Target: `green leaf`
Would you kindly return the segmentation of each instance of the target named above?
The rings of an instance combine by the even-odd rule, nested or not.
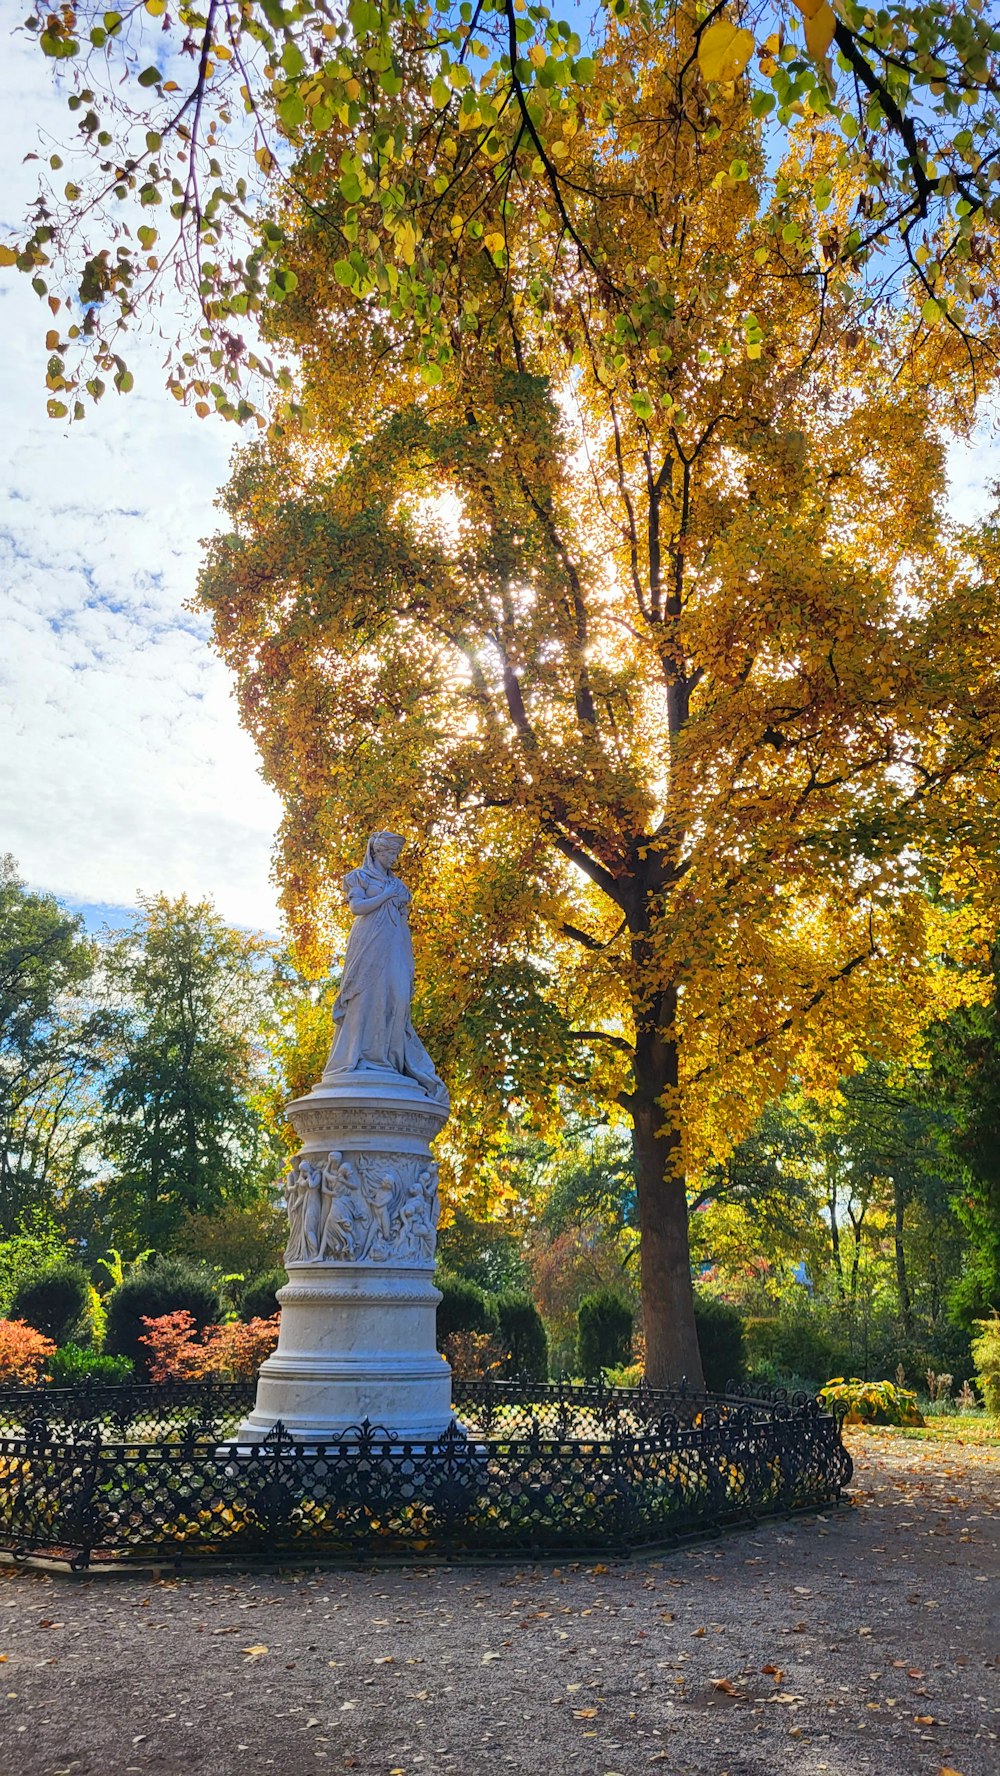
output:
[[[281,63],[286,74],[291,78],[296,78],[305,70],[306,64],[305,58],[297,44],[289,39],[282,50]]]
[[[298,92],[293,92],[282,99],[278,107],[278,115],[283,125],[289,129],[296,129],[304,122],[306,114],[305,104]]]
[[[342,286],[348,289],[353,289],[357,280],[357,274],[354,266],[346,259],[336,260],[334,267],[334,276]]]
[[[651,418],[654,411],[654,405],[648,391],[638,391],[629,396],[630,404],[635,414],[640,420],[647,421]]]
[[[154,66],[149,66],[138,75],[138,84],[143,87],[150,87],[160,85],[163,79],[162,73]]]

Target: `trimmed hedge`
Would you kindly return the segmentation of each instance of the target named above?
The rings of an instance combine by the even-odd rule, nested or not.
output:
[[[270,1319],[279,1309],[275,1293],[289,1280],[284,1269],[276,1269],[251,1278],[240,1291],[237,1306],[239,1320],[246,1322],[256,1318]]]
[[[712,1296],[696,1294],[694,1314],[706,1388],[711,1392],[723,1392],[729,1381],[739,1382],[744,1378],[746,1366],[745,1359],[743,1322],[738,1310],[730,1304]]]
[[[80,1265],[66,1261],[52,1265],[24,1281],[15,1292],[9,1318],[24,1321],[58,1345],[66,1344],[77,1329],[87,1309],[90,1287],[88,1275]]]
[[[155,1318],[183,1309],[190,1312],[199,1331],[220,1319],[221,1305],[219,1289],[212,1272],[179,1258],[157,1258],[119,1285],[109,1297],[106,1348],[110,1354],[128,1357],[134,1365],[137,1379],[144,1380],[148,1377],[149,1350],[140,1340],[144,1330],[142,1318]]]
[[[629,1361],[634,1318],[632,1309],[624,1299],[613,1291],[605,1290],[584,1298],[580,1303],[577,1316],[577,1357],[579,1370],[585,1379],[598,1378],[604,1369],[621,1366]]]
[[[495,1302],[499,1340],[506,1354],[505,1370],[509,1375],[543,1381],[548,1378],[548,1341],[543,1321],[532,1298],[524,1292],[509,1292],[498,1295]]]
[[[751,1374],[770,1380],[798,1377],[806,1379],[817,1388],[836,1373],[844,1373],[846,1353],[842,1344],[838,1344],[818,1317],[797,1314],[780,1318],[749,1318],[745,1324],[746,1357]]]
[[[486,1293],[474,1283],[446,1272],[439,1272],[434,1280],[443,1297],[437,1308],[437,1345],[440,1350],[445,1339],[457,1332],[470,1332],[492,1334],[497,1330],[496,1310]]]

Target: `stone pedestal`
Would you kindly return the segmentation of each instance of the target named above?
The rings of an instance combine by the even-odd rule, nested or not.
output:
[[[372,1070],[328,1075],[306,1096],[289,1105],[289,1115],[304,1144],[285,1183],[291,1234],[285,1259],[290,1281],[279,1292],[281,1319],[278,1347],[260,1369],[255,1407],[236,1435],[239,1442],[259,1441],[279,1421],[294,1438],[329,1440],[366,1419],[407,1441],[437,1438],[451,1422],[450,1369],[435,1348],[435,1315],[440,1296],[432,1281],[438,1210],[437,1171],[428,1146],[447,1118],[447,1106],[428,1098],[417,1085],[395,1073]]]

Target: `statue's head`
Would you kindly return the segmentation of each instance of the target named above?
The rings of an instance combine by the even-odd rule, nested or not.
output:
[[[373,861],[384,869],[392,869],[398,860],[404,843],[402,836],[389,831],[377,831],[371,835],[366,850],[366,864]]]

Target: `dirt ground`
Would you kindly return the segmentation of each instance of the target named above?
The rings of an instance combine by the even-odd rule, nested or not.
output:
[[[857,1468],[850,1507],[822,1517],[768,1525],[646,1563],[203,1576],[173,1580],[71,1579],[0,1570],[0,1776],[296,1776],[323,1768],[372,1776],[532,1776],[628,1776],[647,1769],[671,1776],[859,1776],[998,1776],[1000,1724],[1000,1449],[911,1442],[889,1433],[852,1439]]]

